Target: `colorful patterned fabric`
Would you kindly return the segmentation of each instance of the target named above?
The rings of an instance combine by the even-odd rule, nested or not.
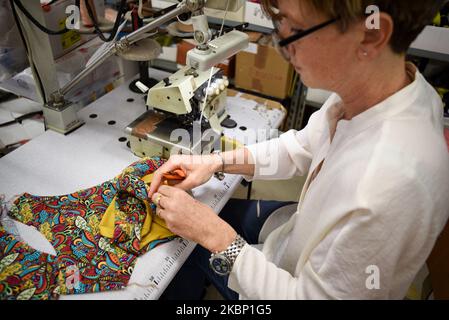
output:
[[[36,283],[31,279],[36,289],[31,298],[48,298],[51,293],[70,294],[89,293],[121,289],[127,284],[138,256],[159,244],[173,239],[174,235],[165,228],[162,220],[157,223],[166,230],[166,238],[158,238],[142,247],[140,243],[140,231],[149,212],[148,195],[148,187],[141,178],[150,174],[164,163],[160,158],[146,158],[126,168],[118,177],[94,187],[67,195],[47,197],[36,196],[25,193],[16,200],[8,215],[25,224],[35,227],[48,239],[58,255],[54,258],[38,252],[17,241],[5,234],[1,239],[4,244],[0,253],[0,260],[10,257],[6,262],[14,258],[14,271],[27,270],[30,265],[27,259],[27,252],[35,258],[32,263],[40,266],[40,270],[48,270],[38,279],[49,277],[53,281],[47,281],[48,285],[41,282]],[[31,285],[21,272],[5,272],[0,268],[0,296],[16,296],[9,288],[17,288],[9,281],[13,279],[24,290],[24,284]],[[116,215],[113,238],[104,237],[100,232],[100,221],[114,198],[117,211],[121,214]],[[20,254],[16,256],[16,251],[11,251],[10,246],[15,246]],[[53,280],[57,274],[57,287]],[[150,213],[155,216],[152,209]]]
[[[20,242],[12,235],[7,233],[0,224],[0,299],[17,299],[21,300],[36,299],[47,300],[51,298],[57,287],[59,271],[55,260],[56,256],[49,255],[45,253],[41,253]]]
[[[103,236],[113,239],[116,245],[128,252],[132,252],[136,254],[140,254],[145,251],[148,244],[152,245],[157,240],[161,240],[174,235],[167,229],[164,221],[155,214],[155,209],[154,204],[147,200],[148,196],[147,183],[151,183],[152,175],[147,175],[141,178],[129,173],[125,173],[119,180],[119,191],[117,195],[110,204],[102,218],[100,225],[100,232]],[[170,175],[169,178],[176,179]],[[179,175],[175,178],[179,180]],[[168,178],[164,176],[165,180]]]

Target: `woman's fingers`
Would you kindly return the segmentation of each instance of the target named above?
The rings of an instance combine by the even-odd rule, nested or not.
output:
[[[169,186],[165,185],[161,185],[159,189],[158,188],[158,193],[162,195],[163,196],[167,197],[171,197],[176,190],[174,187]]]
[[[157,170],[154,172],[153,176],[149,190],[149,197],[153,197],[152,196],[159,188],[162,182],[163,176],[166,173],[179,168],[179,165],[175,163],[168,161]]]
[[[165,220],[166,220],[166,210],[158,207],[156,210],[156,215]]]
[[[153,177],[151,183],[149,187],[149,197],[152,197],[159,187],[160,183],[161,184],[163,172],[159,172],[159,170],[161,170],[162,166],[161,168],[154,172]]]
[[[159,193],[154,193],[151,198],[152,202],[158,206],[159,204],[159,203],[161,196]]]
[[[185,191],[190,190],[202,184],[210,178],[209,167],[207,162],[202,163],[198,160],[198,165],[195,165],[195,159],[199,159],[192,156],[182,156],[174,155],[162,166],[154,173],[152,182],[149,189],[149,196],[151,197],[154,193],[160,189],[166,176],[172,179],[167,182],[168,185],[174,186]]]
[[[164,205],[166,198],[160,193],[157,192],[153,194],[152,198],[152,202],[159,208],[165,208]]]
[[[184,180],[174,185],[174,187],[187,191],[192,189],[202,184],[202,182],[200,181],[196,181],[193,177],[189,177]]]

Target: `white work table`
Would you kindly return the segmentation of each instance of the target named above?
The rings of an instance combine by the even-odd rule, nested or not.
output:
[[[25,192],[35,195],[46,196],[68,194],[97,185],[116,176],[126,167],[138,159],[127,146],[127,140],[121,143],[118,138],[125,137],[124,129],[134,120],[146,111],[143,95],[136,94],[130,91],[127,83],[112,91],[79,112],[79,117],[86,122],[82,127],[66,136],[52,131],[47,131],[16,150],[0,159],[0,192],[8,200]],[[124,290],[89,294],[60,296],[61,299],[158,299],[196,245],[184,239],[177,239],[161,245],[138,258],[130,283]],[[227,111],[238,124],[237,129],[226,129],[225,134],[241,141],[244,131],[240,127],[261,129],[278,128],[285,117],[285,110],[280,108],[267,108],[238,94],[228,98]],[[241,176],[227,175],[223,182],[213,178],[206,184],[193,190],[194,197],[210,206],[218,213],[230,198],[242,180]],[[53,247],[36,229],[15,222],[9,225],[12,232],[18,232],[21,238],[37,250],[55,254]],[[149,75],[160,80],[166,74],[154,71]],[[115,125],[108,125],[109,121],[115,121]],[[90,118],[94,113],[96,118]]]

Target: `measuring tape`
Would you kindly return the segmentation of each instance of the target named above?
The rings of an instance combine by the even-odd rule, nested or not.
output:
[[[213,177],[209,182],[202,186],[193,190],[193,194],[194,198],[203,203],[210,206],[215,212],[219,213],[226,203],[223,199],[228,192],[234,192],[236,188],[242,179],[242,176],[236,175],[226,174],[224,179],[221,181]],[[212,189],[214,192],[210,193]]]
[[[157,266],[149,260],[145,265],[147,269],[144,276],[146,280],[143,285],[134,285],[132,278],[126,290],[130,290],[131,298],[137,300],[151,300],[159,298],[176,273],[174,269],[179,269],[185,260],[194,248],[194,243],[182,238],[178,238],[169,243],[164,244],[163,249],[163,257],[151,257],[151,261],[158,261]],[[147,266],[151,266],[149,270]]]

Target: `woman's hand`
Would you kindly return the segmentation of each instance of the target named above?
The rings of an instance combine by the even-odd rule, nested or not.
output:
[[[203,156],[197,155],[172,155],[167,162],[154,172],[149,191],[149,197],[152,197],[154,193],[158,190],[161,185],[164,173],[168,173],[176,169],[180,169],[185,173],[186,177],[183,181],[175,186],[184,190],[190,190],[207,182],[215,172],[221,170],[222,162],[220,156],[212,154]]]
[[[210,207],[196,200],[183,190],[171,186],[161,185],[157,193],[153,193],[152,200],[157,206],[156,212],[161,218],[165,220],[167,227],[174,233],[182,237],[195,242],[212,252],[217,252],[225,250],[235,239],[236,233],[234,229],[217,215]]]

